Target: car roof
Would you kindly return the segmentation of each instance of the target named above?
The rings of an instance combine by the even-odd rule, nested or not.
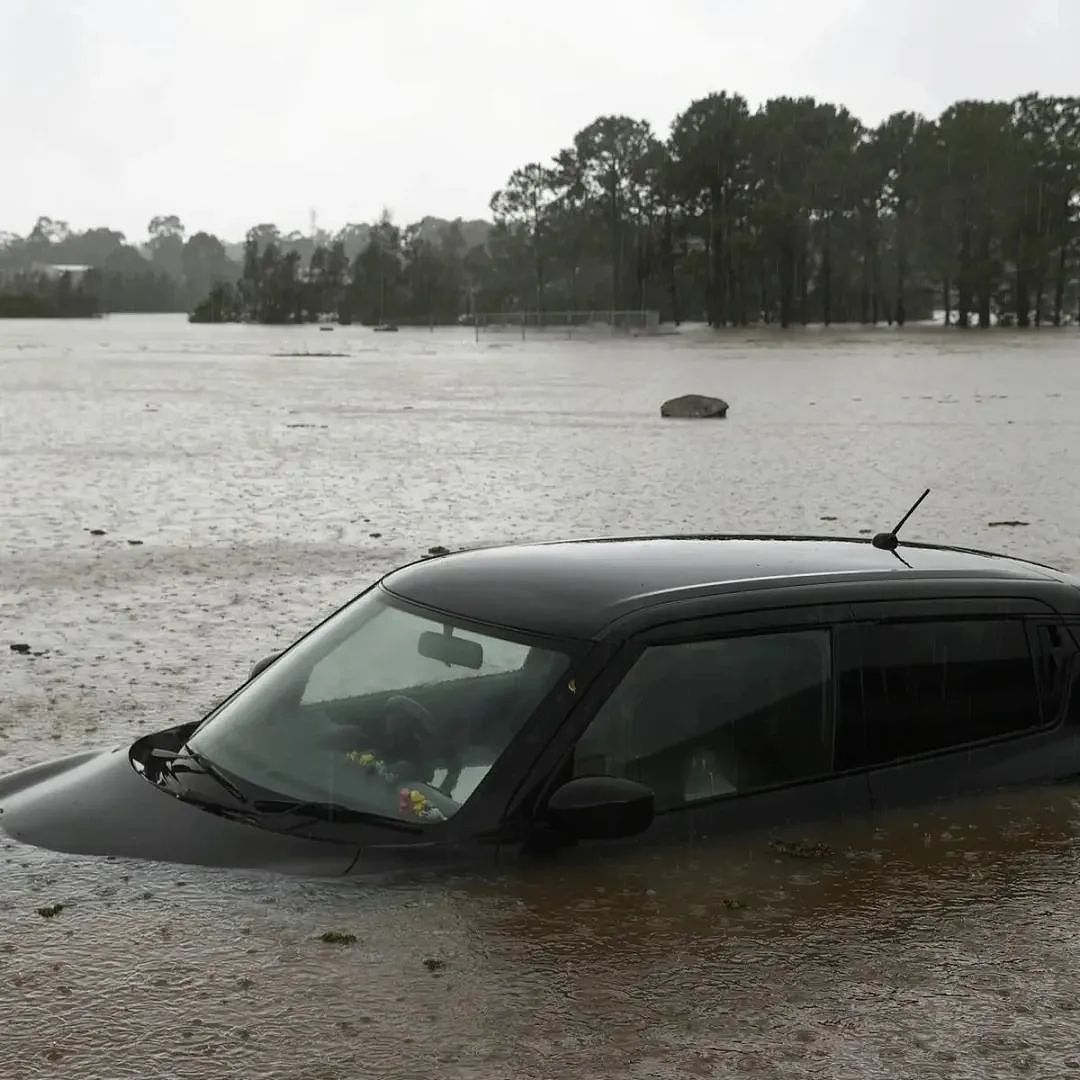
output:
[[[788,583],[792,585],[839,580],[939,576],[1065,581],[1062,573],[1036,563],[981,551],[920,544],[901,544],[895,553],[875,547],[868,539],[801,536],[732,536],[726,535],[599,538],[485,548],[424,560],[389,573],[381,583],[393,595],[462,618],[547,636],[586,639],[598,637],[613,620],[636,610],[689,595]]]

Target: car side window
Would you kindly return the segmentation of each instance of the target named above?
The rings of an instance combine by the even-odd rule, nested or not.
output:
[[[612,775],[635,780],[653,789],[659,811],[714,798],[735,795],[830,773],[833,766],[833,734],[830,701],[830,631],[809,629],[648,647],[596,715],[579,740],[574,757],[574,775]]]
[[[1025,625],[1021,619],[970,619],[866,624],[858,628],[861,653],[859,669],[868,764],[878,764],[1036,728],[1043,725],[1035,666]]]

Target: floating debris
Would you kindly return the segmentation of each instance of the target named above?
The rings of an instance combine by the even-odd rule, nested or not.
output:
[[[310,352],[283,352],[272,354],[275,358],[346,358],[350,354],[342,352],[312,351]]]
[[[820,858],[835,854],[835,850],[822,842],[812,842],[805,840],[791,841],[774,840],[770,842],[770,846],[780,853],[794,858]]]
[[[132,546],[139,546],[143,545],[144,541],[137,539],[128,539],[127,543]]]
[[[324,943],[345,945],[354,943],[358,940],[356,935],[351,933],[335,931],[325,931],[320,935],[319,940]]]
[[[31,648],[28,643],[20,642],[18,643],[12,643],[9,647],[11,652],[24,655],[31,653]]]
[[[445,969],[446,965],[446,961],[438,958],[429,958],[424,959],[423,963],[426,969],[431,972],[434,972]]]
[[[99,528],[89,529],[88,531],[90,536],[98,537],[106,535],[106,531]]]
[[[447,547],[440,545],[436,545],[429,548],[427,553],[430,557],[450,555],[450,551]]]
[[[36,908],[37,912],[42,918],[51,919],[60,913],[66,906],[62,903],[54,903],[54,904]]]
[[[1003,520],[999,521],[991,521],[987,523],[987,527],[1025,527],[1029,525],[1029,522],[1021,520]]]

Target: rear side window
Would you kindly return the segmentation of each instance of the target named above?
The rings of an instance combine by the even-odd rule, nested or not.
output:
[[[1042,724],[1035,669],[1026,628],[1021,620],[972,619],[960,621],[935,621],[871,624],[859,627],[861,650],[860,680],[865,721],[866,758],[872,765],[1036,728]]]

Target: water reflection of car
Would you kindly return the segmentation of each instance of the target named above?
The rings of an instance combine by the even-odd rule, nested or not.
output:
[[[555,543],[467,552],[426,560],[391,573],[279,655],[258,664],[249,680],[207,716],[107,751],[94,751],[27,769],[0,781],[0,825],[17,840],[65,851],[321,873],[514,857],[574,845],[603,850],[673,838],[700,838],[746,829],[805,829],[810,822],[984,789],[1053,781],[1080,773],[1080,592],[1074,579],[1038,564],[963,550],[908,544],[891,551],[859,540],[676,537]]]

